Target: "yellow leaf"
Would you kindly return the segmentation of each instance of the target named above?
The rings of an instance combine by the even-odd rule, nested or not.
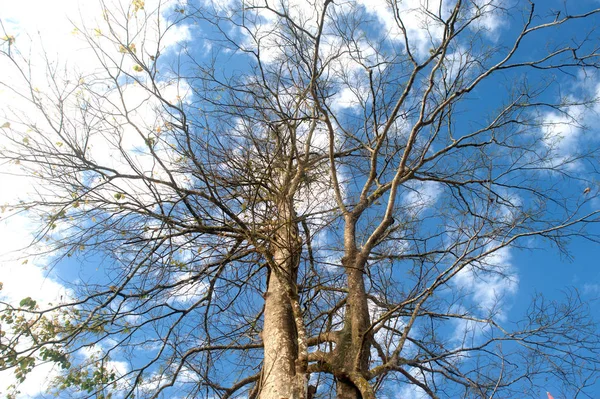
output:
[[[10,122],[6,122],[0,126],[0,128],[10,128],[11,125]]]
[[[2,37],[2,40],[6,41],[10,45],[14,44],[15,40],[16,40],[14,36],[12,35],[4,35],[6,36]]]
[[[102,34],[101,30],[99,28],[95,28],[94,31],[95,35],[97,36],[101,36]]]
[[[139,65],[135,65],[134,64],[133,69],[138,72],[142,72],[143,70],[143,68]]]
[[[140,9],[144,9],[144,6],[145,4],[143,0],[134,0],[132,3],[134,7],[135,12],[139,11]]]
[[[24,265],[28,263],[28,260],[26,259],[21,263]]]

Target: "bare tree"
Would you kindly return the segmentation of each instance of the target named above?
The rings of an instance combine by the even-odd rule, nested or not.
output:
[[[35,80],[36,69],[7,34],[1,53],[19,77],[1,85],[28,106],[4,109],[2,160],[8,168],[38,181],[37,190],[6,208],[43,221],[33,246],[41,243],[57,264],[74,259],[84,268],[99,263],[102,276],[84,271],[82,282],[70,285],[71,295],[57,304],[42,304],[28,297],[19,304],[3,303],[0,369],[13,369],[21,383],[38,364],[52,361],[63,368],[52,389],[83,397],[132,397],[371,398],[410,389],[424,398],[536,397],[547,376],[562,384],[566,397],[588,397],[598,376],[600,339],[585,302],[572,290],[561,303],[536,297],[520,321],[507,318],[498,284],[511,284],[504,254],[533,242],[549,242],[568,255],[568,239],[598,239],[585,229],[599,218],[591,203],[597,194],[598,146],[592,139],[570,147],[568,134],[581,134],[595,120],[596,91],[568,89],[576,79],[593,75],[600,64],[598,38],[590,25],[600,11],[566,2],[560,13],[530,1],[512,5],[499,1],[386,1],[374,8],[364,2],[239,2],[155,6],[136,0],[123,9],[104,3],[100,26],[77,26],[79,36],[94,53],[101,68],[66,76],[50,61],[44,75],[48,85],[39,89]],[[161,54],[168,32],[194,22],[205,37],[182,48],[177,57]],[[508,19],[512,28],[494,40],[495,20]],[[488,284],[486,298],[472,291],[476,284]],[[547,46],[531,46],[543,36],[553,37]],[[579,23],[589,30],[565,30]],[[115,361],[127,361],[127,367],[116,369]]]

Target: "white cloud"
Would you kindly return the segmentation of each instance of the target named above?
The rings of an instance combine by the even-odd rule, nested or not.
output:
[[[97,344],[92,346],[84,347],[77,351],[77,354],[83,358],[84,358],[87,364],[93,364],[96,360],[101,359],[105,356],[105,350],[99,345]],[[115,373],[117,377],[124,376],[129,370],[129,366],[126,362],[122,361],[110,360],[106,360],[103,365],[107,371]]]
[[[398,14],[402,20],[411,50],[416,52],[417,57],[423,57],[428,55],[430,49],[435,47],[443,37],[443,26],[438,19],[448,20],[456,1],[426,0],[406,0],[401,2],[395,2]],[[479,0],[472,3],[465,14],[467,18],[477,17],[471,29],[478,30],[483,29],[488,37],[495,37],[498,30],[503,24],[500,12],[503,1],[495,0]],[[387,0],[358,0],[358,4],[362,5],[368,13],[375,15],[384,27],[385,36],[404,44],[404,34],[398,25],[394,12]]]
[[[360,94],[356,92],[357,88],[343,87],[332,99],[332,110],[338,111],[344,109],[358,109],[362,103]],[[361,98],[364,100],[365,97]]]
[[[22,384],[18,389],[20,393],[16,395],[16,399],[30,399],[38,396],[46,391],[49,382],[58,375],[58,371],[55,365],[48,363],[36,366],[28,376],[26,383]],[[13,390],[9,390],[9,386],[14,382],[12,376],[12,371],[2,371],[0,374],[0,394],[3,398]]]
[[[67,290],[43,270],[48,261],[47,257],[31,255],[25,256],[30,252],[35,252],[35,247],[28,250],[3,254],[0,258],[2,274],[1,281],[4,287],[0,293],[0,298],[17,304],[23,298],[30,297],[39,302],[45,304],[50,302],[55,303],[63,296],[68,295]],[[32,224],[23,217],[15,217],[4,223],[0,223],[0,241],[5,249],[19,250],[28,246],[31,240],[28,231]]]
[[[31,55],[33,84],[43,90],[48,88],[46,62],[50,63],[67,79],[77,79],[82,75],[88,75],[103,67],[99,60],[103,61],[105,67],[121,69],[135,75],[133,67],[136,63],[133,58],[119,51],[121,44],[135,46],[137,57],[149,63],[149,56],[175,49],[176,45],[192,38],[190,25],[182,24],[170,27],[165,33],[164,29],[169,24],[163,14],[158,14],[158,4],[164,12],[180,2],[173,0],[145,0],[145,9],[134,14],[131,1],[123,0],[114,0],[105,2],[105,10],[100,1],[63,0],[59,3],[39,0],[25,2],[3,2],[3,20],[6,33],[15,37],[15,46],[22,54]],[[92,43],[101,45],[105,52],[96,52]],[[4,73],[10,71],[6,64],[0,63]]]
[[[171,290],[167,303],[172,304],[174,303],[187,304],[195,302],[199,300],[206,295],[209,285],[208,283],[193,279],[194,273],[185,273],[178,275],[175,281],[177,283],[183,283]]]
[[[408,384],[403,384],[403,385],[396,396],[397,399],[424,399],[429,397],[425,391],[415,384],[410,383]],[[421,369],[413,367],[408,368],[408,373],[417,380],[421,382],[425,382],[425,373]]]
[[[318,19],[322,10],[323,2],[310,2],[303,0],[288,0],[284,2],[266,2],[262,0],[244,1],[244,19],[245,29],[240,30],[240,34],[244,40],[240,46],[252,51],[260,47],[261,59],[263,63],[271,63],[279,58],[285,50],[285,46],[281,45],[282,26],[288,24],[288,22],[266,7],[272,7],[279,13],[284,12],[299,26],[315,35],[318,28]],[[231,15],[231,10],[224,7],[220,0],[208,0],[204,2],[209,4],[226,15]],[[225,2],[230,5],[232,1]]]
[[[541,125],[542,145],[550,151],[549,167],[565,167],[570,170],[575,170],[582,167],[581,163],[573,160],[572,157],[585,146],[584,141],[594,139],[586,136],[586,128],[596,129],[600,122],[600,103],[596,102],[590,107],[581,104],[586,104],[592,99],[600,99],[600,83],[596,80],[580,74],[577,80],[572,83],[572,92],[561,100],[566,104],[560,111],[549,111],[542,114],[540,121]],[[580,95],[574,95],[577,90]]]
[[[493,312],[497,320],[504,320],[506,316],[504,302],[507,296],[514,294],[518,287],[518,276],[512,265],[512,256],[509,248],[505,247],[499,249],[483,258],[476,264],[472,264],[468,265],[459,271],[452,281],[463,292],[471,295],[473,302],[482,314],[479,316],[486,317]],[[460,328],[466,328],[469,326],[464,325]]]
[[[52,260],[50,256],[43,254],[47,248],[43,243],[34,243],[34,239],[37,223],[24,214],[15,214],[9,204],[15,203],[22,195],[31,191],[35,185],[35,179],[20,174],[17,165],[3,165],[5,174],[1,175],[0,205],[3,205],[3,211],[0,215],[0,265],[2,289],[0,293],[0,299],[13,303],[18,303],[22,298],[30,297],[42,304],[55,303],[63,296],[69,295],[69,291],[52,277],[52,273],[43,269]]]
[[[583,286],[583,294],[586,295],[591,295],[596,296],[600,294],[600,284],[596,283],[585,283]]]
[[[470,17],[476,17],[472,28],[479,30],[480,29],[484,31],[488,37],[494,40],[498,38],[498,31],[503,27],[507,25],[507,19],[503,17],[503,12],[505,5],[505,0],[476,0],[472,3],[477,6],[471,8]]]
[[[584,115],[582,111],[572,107],[570,111],[573,115],[560,114],[556,112],[550,112],[545,115],[543,119],[543,124],[542,131],[544,144],[548,147],[553,148],[559,155],[566,155],[577,149],[578,141],[582,132],[582,126],[577,124],[577,120],[583,120]]]
[[[416,216],[425,210],[435,205],[435,204],[442,193],[442,187],[438,182],[426,181],[424,182],[417,182],[413,184],[408,188],[406,193],[402,197],[402,205],[412,216]]]
[[[387,0],[358,0],[351,2],[334,3],[330,7],[335,9],[339,15],[355,11],[356,6],[362,7],[367,13],[377,18],[381,25],[378,35],[390,39],[404,46],[405,35],[394,16],[396,12],[400,15],[411,49],[419,58],[429,54],[429,50],[439,44],[445,28],[440,20],[448,20],[456,1],[426,0],[407,0],[394,3],[398,10],[394,10]],[[288,23],[271,11],[266,9],[266,3],[260,0],[243,2],[247,10],[244,18],[245,26],[252,31],[252,37],[245,31],[240,31],[241,35],[246,38],[245,47],[254,50],[260,41],[262,61],[268,63],[277,59],[282,53],[281,41],[277,33],[281,31],[281,25]],[[270,7],[276,7],[278,12],[286,12],[296,25],[314,34],[317,32],[319,19],[321,15],[322,2],[313,3],[302,0],[289,0],[282,2],[268,3]],[[488,36],[493,36],[503,23],[499,12],[502,0],[480,0],[463,7],[468,10],[463,14],[467,18],[475,18],[472,29],[485,31]],[[341,42],[326,27],[323,32],[321,52],[324,59],[340,50]],[[357,35],[358,51],[367,64],[380,56],[367,45],[365,40]],[[231,17],[231,1],[225,6],[221,1],[205,1]],[[352,68],[356,68],[355,61],[343,62],[359,54],[342,54],[337,62]],[[249,18],[252,11],[256,15]],[[325,24],[330,21],[326,17]]]

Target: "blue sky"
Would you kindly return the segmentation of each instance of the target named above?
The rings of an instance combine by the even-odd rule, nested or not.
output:
[[[483,303],[497,296],[502,297],[504,319],[510,322],[520,319],[534,293],[542,293],[550,299],[561,300],[568,289],[576,289],[596,317],[600,317],[600,311],[595,302],[600,295],[600,272],[597,261],[599,252],[597,244],[575,237],[567,247],[571,260],[544,241],[537,239],[519,242],[523,249],[511,248],[499,252],[493,260],[509,275],[508,279],[479,280],[473,275],[466,273],[456,280],[456,289],[469,289],[474,301]],[[73,79],[81,72],[96,70],[99,62],[73,25],[102,27],[102,9],[93,1],[64,0],[60,2],[0,0],[5,33],[14,37],[23,54],[31,53],[35,63],[43,63],[40,53],[42,44],[49,57],[68,67]],[[3,287],[0,295],[8,301],[17,301],[28,296],[38,298],[41,303],[57,301],[72,294],[68,282],[102,279],[110,260],[97,254],[65,258],[56,265],[52,254],[39,255],[46,248],[43,243],[33,249],[8,253],[1,258],[0,277]],[[169,31],[160,44],[161,62],[165,68],[180,57],[184,48],[201,58],[217,52],[216,43],[210,43],[212,33],[208,26],[184,20]],[[520,72],[507,72],[479,87],[464,105],[465,123],[478,120],[479,115],[501,100],[507,84],[520,77]],[[600,77],[590,74],[556,75],[557,84],[552,84],[542,98],[554,98],[561,96],[576,98],[600,93]],[[593,126],[599,120],[596,106],[582,117],[592,128],[588,131],[559,125],[556,132],[546,132],[549,136],[564,135],[558,150],[566,154],[574,148],[597,145],[598,130]],[[26,247],[35,235],[37,220],[19,214],[0,224],[0,239],[3,248],[13,249]],[[434,183],[416,186],[417,192],[403,194],[402,200],[405,207],[415,207],[426,215],[433,212],[440,203],[441,190]],[[525,42],[517,59],[544,51],[544,45],[565,37],[581,36],[579,32],[591,27],[590,20],[584,24],[571,23],[553,36],[538,35]],[[0,204],[8,204],[26,196],[39,184],[33,179],[0,173],[0,185],[11,189],[0,191]],[[481,21],[489,31],[488,45],[501,44],[503,39],[513,37],[521,20],[497,15]],[[386,30],[391,38],[399,34],[391,28],[390,14],[383,11],[383,0],[373,1],[362,0],[357,2],[374,19],[367,34],[376,35]],[[147,122],[154,130],[168,122],[161,121],[151,100],[133,86],[128,93],[128,102],[144,104],[134,117]],[[162,82],[166,96],[190,105],[194,99],[187,82],[167,76]],[[342,88],[332,101],[332,108],[351,118],[357,110],[356,99],[350,91]],[[42,391],[47,376],[55,372],[46,367],[35,370],[21,397],[34,397]],[[248,70],[247,57],[220,49],[219,58],[224,61],[223,73]],[[123,160],[113,153],[113,143],[108,140],[94,142],[96,157],[109,165],[123,166]],[[426,55],[429,50],[426,37],[416,17],[410,20],[408,30],[415,38],[416,51]],[[16,100],[13,94],[6,90],[0,92],[0,103],[38,117],[27,105]],[[172,11],[187,4],[172,1],[155,19],[163,24],[178,14]],[[541,16],[564,8],[563,1],[540,1],[537,11]],[[598,6],[598,1],[567,1],[571,13]],[[129,136],[124,145],[132,154],[145,145],[138,139]],[[150,55],[159,46],[150,27],[145,44]],[[41,69],[35,69],[34,78],[42,91],[49,88]],[[129,365],[120,359],[114,359],[113,367],[119,372],[125,372]],[[136,64],[126,58],[122,67],[137,76]],[[583,183],[562,187],[575,193],[581,193],[587,186]],[[593,200],[584,205],[588,213],[599,208],[600,202]],[[9,378],[0,374],[0,393],[7,388]],[[405,390],[403,394],[412,399],[420,397],[417,391]],[[197,292],[183,292],[179,300],[186,301]],[[407,8],[420,5],[420,0],[404,1]],[[154,9],[156,0],[145,1],[146,10]],[[298,7],[308,13],[310,5],[299,1]],[[141,165],[148,161],[143,154],[136,154]],[[532,83],[541,74],[534,71],[529,74]],[[591,186],[590,197],[597,194],[600,187]],[[318,237],[324,244],[333,239],[329,236]],[[549,119],[558,117],[550,112],[542,116]],[[245,39],[241,32],[232,32],[240,40]],[[120,0],[120,5],[131,6],[128,0]],[[140,198],[145,195],[142,187],[132,187],[140,190]],[[547,389],[551,392],[554,388],[549,380]],[[599,227],[592,227],[593,232],[600,233]],[[600,385],[594,392],[600,397]],[[504,1],[507,6],[518,2]],[[183,182],[187,177],[175,176]],[[0,68],[10,68],[0,62]],[[266,57],[276,56],[267,52]]]

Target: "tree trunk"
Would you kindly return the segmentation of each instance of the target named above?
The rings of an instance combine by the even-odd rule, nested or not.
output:
[[[271,248],[270,275],[267,288],[264,317],[264,328],[262,334],[264,345],[264,360],[259,395],[259,399],[303,399],[305,395],[306,375],[306,364],[302,360],[305,356],[306,349],[304,328],[302,316],[297,298],[296,283],[301,247],[293,207],[291,200],[284,200],[279,202],[277,207],[278,217],[274,243]]]
[[[361,399],[365,396],[360,392],[370,391],[370,387],[364,385],[368,382],[363,379],[360,383],[356,381],[368,373],[370,344],[370,333],[367,333],[370,323],[368,304],[364,282],[364,264],[353,254],[343,259],[348,281],[348,295],[346,307],[344,326],[340,336],[335,358],[336,365],[342,369],[343,373],[338,376],[337,387],[337,398],[342,399]]]
[[[292,310],[287,291],[288,284],[282,281],[278,273],[271,272],[267,292],[265,307],[263,336],[264,348],[264,359],[259,399],[271,399],[292,398],[295,381],[295,362],[297,358],[297,334]]]

